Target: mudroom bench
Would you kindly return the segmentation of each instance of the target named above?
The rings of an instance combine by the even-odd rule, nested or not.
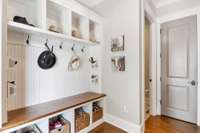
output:
[[[96,93],[92,92],[88,92],[84,93],[49,102],[31,106],[16,110],[8,112],[8,122],[5,124],[3,126],[0,130],[0,132],[7,133],[11,132],[15,132],[21,129],[32,126],[36,126],[39,130],[38,131],[42,133],[47,133],[51,132],[50,123],[49,125],[51,118],[61,117],[66,120],[68,125],[67,126],[69,131],[66,130],[67,133],[85,133],[91,130],[100,124],[103,123],[103,116],[104,100],[106,96],[105,94]],[[58,127],[58,132],[61,131],[61,127]],[[88,114],[83,117],[83,118],[80,117],[84,114]],[[98,118],[98,119],[94,121],[94,119]],[[84,121],[85,119],[85,123],[84,125]],[[81,123],[81,125],[78,124]],[[56,127],[55,130],[57,130]]]

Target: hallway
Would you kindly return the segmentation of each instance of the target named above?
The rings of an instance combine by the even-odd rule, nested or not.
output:
[[[162,116],[158,116],[154,117],[150,117],[146,122],[145,129],[145,133],[200,133],[200,127],[195,126],[197,125],[192,124],[177,120]]]

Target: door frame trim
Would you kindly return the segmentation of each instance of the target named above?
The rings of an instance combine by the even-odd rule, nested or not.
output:
[[[152,64],[156,64],[157,62],[157,49],[157,38],[156,34],[157,34],[156,28],[157,24],[156,13],[154,9],[152,7],[151,3],[149,3],[149,0],[140,0],[142,1],[141,8],[141,39],[140,37],[141,45],[140,49],[141,55],[140,53],[141,59],[141,67],[140,74],[141,72],[140,78],[141,82],[141,103],[140,101],[141,107],[141,117],[140,115],[141,120],[140,124],[144,125],[145,121],[145,101],[144,103],[145,97],[145,90],[144,86],[145,82],[145,76],[144,72],[145,66],[144,67],[145,60],[144,56],[145,52],[144,47],[144,34],[145,16],[150,22],[150,32],[151,36],[150,37],[152,50],[155,50],[151,53],[155,53],[156,54],[152,54]],[[152,88],[151,107],[151,115],[156,116],[157,114],[157,102],[156,104],[157,98],[156,90],[157,86],[157,67],[152,67]]]
[[[197,39],[198,45],[197,43],[198,51],[198,67],[199,69],[200,67],[200,7],[196,8],[194,8],[182,11],[174,14],[159,18],[157,18],[157,54],[160,54],[161,52],[161,41],[160,37],[161,24],[171,21],[176,20],[183,18],[192,16],[196,16],[197,18]],[[200,126],[200,83],[200,72],[198,68],[198,80],[197,95],[197,125]],[[161,97],[161,83],[160,79],[157,78],[157,111],[157,115],[161,115],[161,107],[160,103]],[[157,77],[161,77],[161,61],[160,57],[158,58],[157,59]]]

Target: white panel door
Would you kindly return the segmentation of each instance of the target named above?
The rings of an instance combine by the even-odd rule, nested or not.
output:
[[[197,30],[196,17],[183,18],[185,19],[178,20],[163,24],[162,27],[161,37],[162,43],[162,100],[162,114],[171,117],[189,122],[196,123],[197,119]]]

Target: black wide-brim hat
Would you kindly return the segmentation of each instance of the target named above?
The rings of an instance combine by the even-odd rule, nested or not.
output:
[[[29,23],[25,17],[18,16],[14,16],[13,21],[16,22],[24,24],[35,27],[35,25]]]
[[[42,52],[39,57],[38,60],[38,65],[43,69],[49,69],[53,67],[55,65],[56,61],[56,57],[54,53],[48,50],[47,50],[43,52]]]

